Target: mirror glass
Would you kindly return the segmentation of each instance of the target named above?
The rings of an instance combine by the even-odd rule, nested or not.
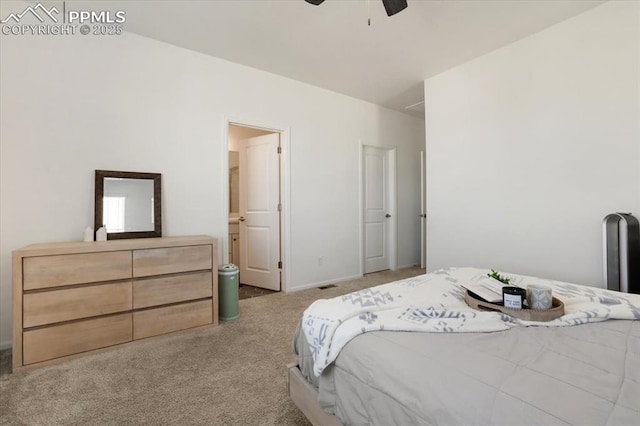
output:
[[[102,226],[106,227],[108,239],[155,237],[161,236],[160,185],[160,174],[150,173],[103,171],[96,170],[95,230]]]
[[[230,216],[238,216],[239,212],[239,152],[235,151],[229,151],[229,210]]]
[[[116,232],[154,231],[153,196],[153,180],[147,179],[104,178],[103,205],[103,221],[108,233]]]

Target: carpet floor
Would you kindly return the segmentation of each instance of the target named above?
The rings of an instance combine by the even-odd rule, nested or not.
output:
[[[0,425],[88,425],[92,424],[215,425],[306,425],[310,424],[287,396],[285,375],[286,365],[295,359],[291,346],[291,340],[297,323],[305,308],[316,299],[333,297],[360,289],[421,274],[425,271],[416,267],[392,272],[386,271],[367,275],[363,278],[345,282],[324,290],[312,289],[291,293],[278,293],[240,300],[240,319],[219,326],[138,342],[101,353],[22,373],[10,374],[6,371],[7,355],[1,357],[5,367],[0,375]]]

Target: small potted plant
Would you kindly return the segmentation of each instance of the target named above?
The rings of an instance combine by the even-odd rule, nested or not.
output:
[[[492,269],[491,268],[491,273],[488,273],[487,275],[492,278],[493,278],[505,284],[505,285],[509,285],[511,279],[507,277],[503,276],[500,275],[496,270]]]

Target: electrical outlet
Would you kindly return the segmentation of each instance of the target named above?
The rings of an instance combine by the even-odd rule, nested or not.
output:
[[[324,257],[320,256],[322,257],[318,257],[318,266],[321,267],[323,266],[324,261]]]

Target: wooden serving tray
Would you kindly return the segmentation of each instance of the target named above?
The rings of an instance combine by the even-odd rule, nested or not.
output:
[[[501,305],[491,303],[475,298],[467,291],[464,296],[464,299],[467,304],[474,309],[485,311],[498,311],[522,320],[544,322],[551,321],[564,315],[564,303],[555,297],[552,298],[552,308],[545,310],[537,310],[526,308],[521,309],[507,308]]]

